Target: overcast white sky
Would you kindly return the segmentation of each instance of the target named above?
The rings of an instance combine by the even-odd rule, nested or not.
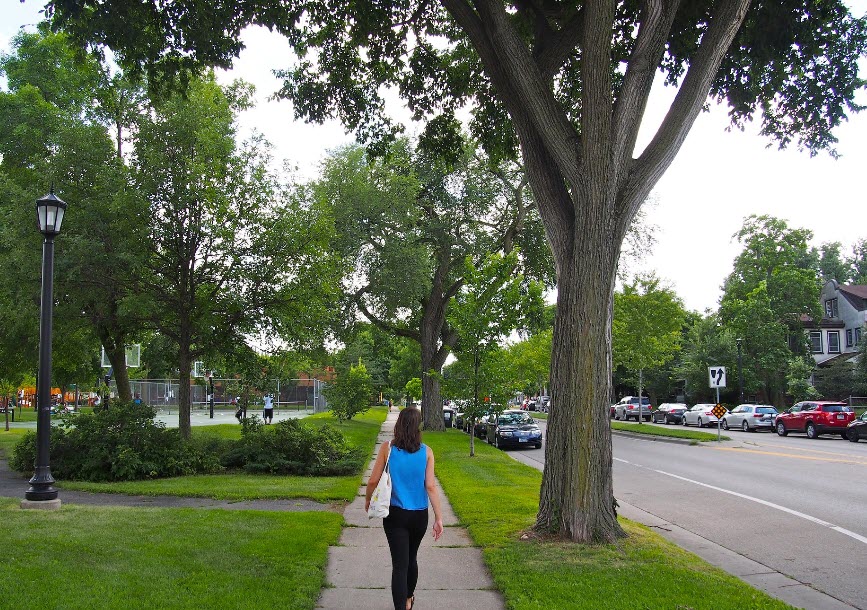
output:
[[[867,112],[853,116],[837,130],[841,158],[836,161],[825,155],[812,158],[795,150],[778,151],[775,147],[767,148],[768,140],[759,136],[757,127],[741,132],[726,132],[726,108],[714,106],[700,116],[675,161],[654,191],[658,204],[650,210],[649,221],[658,226],[656,247],[642,265],[670,282],[690,310],[717,308],[721,285],[741,247],[731,237],[741,226],[744,218],[751,214],[767,214],[788,220],[789,226],[808,228],[814,232],[814,245],[829,241],[841,241],[846,252],[857,239],[867,238],[865,179],[867,172]],[[221,79],[243,78],[257,86],[258,107],[241,118],[244,129],[258,129],[275,145],[278,158],[286,158],[299,166],[302,176],[313,177],[325,151],[353,140],[339,125],[308,125],[294,121],[290,103],[266,101],[280,84],[270,70],[288,67],[292,59],[286,41],[262,28],[245,33],[246,48],[232,72]],[[9,40],[21,25],[38,22],[39,1],[4,0],[0,23],[0,48],[8,52]],[[675,90],[659,86],[655,90],[644,120],[639,150],[648,142],[668,108]],[[867,14],[867,0],[849,1],[854,16]],[[867,75],[867,62],[862,62],[862,76]],[[861,95],[859,102],[867,105],[867,95]]]

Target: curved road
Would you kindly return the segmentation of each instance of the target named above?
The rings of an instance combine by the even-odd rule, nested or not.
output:
[[[858,609],[867,609],[867,442],[851,443],[836,436],[825,436],[813,441],[800,434],[782,438],[773,433],[726,432],[732,441],[693,446],[614,435],[614,489],[617,498],[793,578]],[[513,457],[541,469],[544,464],[544,449],[509,451]],[[546,433],[546,422],[539,422]]]

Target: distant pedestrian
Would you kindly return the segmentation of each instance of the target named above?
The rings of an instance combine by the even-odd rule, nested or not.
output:
[[[393,440],[382,444],[374,465],[366,490],[365,511],[369,508],[372,494],[379,482],[388,459],[392,487],[389,515],[382,520],[392,559],[392,573],[391,584],[394,610],[411,610],[414,604],[418,573],[417,552],[428,525],[428,503],[433,507],[435,517],[432,532],[434,540],[438,540],[443,532],[440,501],[434,479],[434,456],[432,450],[421,442],[421,412],[415,408],[407,408],[401,411],[395,426]]]
[[[232,405],[237,407],[235,414],[235,416],[239,423],[242,423],[242,418],[243,412],[242,408],[240,404],[240,397],[232,398]]]
[[[271,424],[273,417],[273,397],[269,394],[264,397],[264,407],[263,418],[266,424]]]

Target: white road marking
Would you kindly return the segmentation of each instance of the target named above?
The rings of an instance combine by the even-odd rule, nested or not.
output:
[[[761,504],[766,506],[812,522],[831,529],[854,539],[867,545],[867,538],[844,528],[796,510],[758,498],[688,478],[661,470],[651,468],[615,457],[614,460],[626,464],[641,468],[680,480]]]

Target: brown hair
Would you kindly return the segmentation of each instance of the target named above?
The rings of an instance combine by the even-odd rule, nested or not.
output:
[[[421,417],[421,413],[419,409],[414,407],[409,407],[402,410],[399,415],[394,430],[394,438],[392,445],[405,451],[413,453],[419,450],[421,445],[421,433],[420,429]]]

